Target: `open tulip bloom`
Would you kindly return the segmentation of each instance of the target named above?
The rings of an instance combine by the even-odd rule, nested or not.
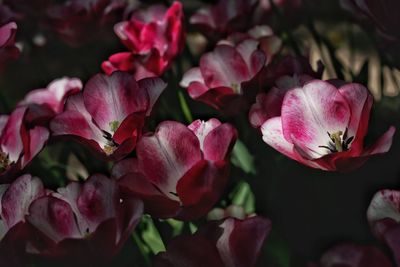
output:
[[[9,180],[12,175],[24,168],[42,149],[49,137],[49,132],[46,127],[36,126],[30,129],[25,124],[25,117],[27,113],[27,107],[17,107],[9,116],[5,115],[0,116],[0,181],[3,182]]]
[[[3,185],[0,189],[0,263],[17,264],[17,259],[12,255],[23,257],[18,260],[23,260],[28,254],[50,259],[64,263],[70,262],[80,266],[87,264],[99,263],[112,257],[118,252],[140,219],[143,208],[142,201],[133,198],[121,195],[116,182],[102,175],[93,175],[83,184],[72,182],[64,188],[60,188],[55,192],[44,189],[41,179],[25,175],[19,178],[9,185]]]
[[[52,121],[50,126],[55,136],[66,135],[74,137],[87,144],[104,157],[119,159],[127,155],[135,148],[137,140],[141,136],[142,130],[145,120],[150,114],[153,106],[159,96],[167,85],[159,78],[151,78],[143,79],[137,82],[131,74],[120,72],[116,72],[109,76],[99,74],[90,79],[81,93],[70,96],[66,102],[64,112],[55,117]]]
[[[127,159],[116,164],[113,169],[113,176],[119,179],[119,183],[130,193],[136,195],[144,200],[146,211],[155,217],[164,218],[176,218],[184,220],[192,220],[205,215],[217,201],[221,194],[228,179],[229,169],[228,157],[235,141],[237,134],[235,129],[229,124],[221,124],[216,118],[205,122],[198,120],[194,122],[187,127],[180,123],[172,121],[166,121],[160,124],[154,133],[143,136],[137,145],[137,159]]]
[[[395,128],[391,127],[375,144],[366,149],[364,147],[364,139],[367,133],[371,107],[373,101],[372,97],[366,88],[359,84],[346,84],[335,81],[329,82],[318,80],[312,80],[289,89],[282,100],[282,95],[272,94],[263,101],[269,101],[270,105],[265,107],[267,112],[270,107],[274,108],[277,100],[282,102],[280,114],[268,119],[262,123],[261,128],[263,139],[266,143],[285,155],[299,162],[311,167],[329,171],[346,171],[354,169],[362,165],[370,156],[387,152],[391,146]],[[257,112],[253,112],[253,116],[257,116]]]

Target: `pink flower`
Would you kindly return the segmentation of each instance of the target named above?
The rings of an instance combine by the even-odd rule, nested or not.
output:
[[[28,213],[29,207],[33,201],[45,195],[45,190],[40,179],[27,174],[18,178],[10,185],[0,185],[0,262],[1,266],[22,266],[24,265],[20,262],[26,259],[26,241],[29,237],[29,226],[27,225],[25,217]]]
[[[165,70],[169,67],[173,59],[182,51],[184,44],[183,13],[181,2],[174,2],[168,10],[164,6],[158,5],[153,5],[147,10],[138,11],[132,15],[129,21],[124,21],[114,25],[115,32],[121,40],[131,51],[134,56],[139,55],[144,57],[139,62],[149,71],[159,76],[163,74]],[[140,60],[137,58],[130,58],[133,60]],[[132,66],[137,63],[132,62]],[[115,66],[122,64],[112,64]]]
[[[219,0],[217,4],[200,9],[190,18],[190,23],[198,27],[205,35],[213,37],[215,40],[225,36],[230,33],[238,31],[245,31],[250,28],[249,21],[249,16],[251,16],[253,10],[258,1],[254,0]]]
[[[235,32],[228,36],[227,39],[219,41],[218,44],[226,44],[234,46],[248,39],[252,39],[259,42],[259,49],[263,51],[266,57],[265,65],[270,64],[275,55],[279,52],[282,46],[282,42],[280,38],[275,35],[271,27],[267,25],[257,25],[249,30],[245,33]]]
[[[255,265],[264,242],[268,235],[271,229],[271,224],[269,220],[258,216],[254,216],[243,220],[229,218],[219,222],[213,222],[203,226],[193,235],[187,236],[183,235],[174,239],[168,244],[167,251],[157,255],[155,261],[154,267],[165,267],[169,266],[180,267],[199,267],[203,266],[216,267],[251,267]]]
[[[111,159],[119,159],[130,153],[135,147],[137,141],[141,134],[143,125],[146,119],[150,114],[153,106],[159,96],[167,85],[159,78],[150,78],[137,81],[129,74],[121,72],[116,72],[109,76],[98,74],[90,79],[82,92],[69,97],[66,102],[64,112],[58,115],[51,121],[50,126],[55,136],[61,136],[66,135],[74,137],[88,145],[104,157]]]
[[[49,132],[46,128],[38,126],[31,129],[27,128],[25,124],[25,116],[27,111],[27,107],[18,107],[12,112],[10,116],[4,115],[0,116],[0,181],[3,182],[12,178],[14,174],[22,169],[41,151],[49,137]]]
[[[123,11],[126,6],[126,2],[122,0],[69,0],[61,4],[54,4],[48,7],[46,11],[48,26],[54,30],[66,43],[73,46],[77,46],[89,41],[92,37],[101,35],[108,31],[104,31],[107,27],[111,27],[117,20],[122,15]]]
[[[367,212],[367,216],[368,220],[373,232],[378,238],[386,243],[391,249],[395,256],[398,266],[400,263],[400,242],[399,244],[400,236],[400,191],[392,190],[381,190],[375,194],[371,202]]]
[[[230,124],[221,124],[216,118],[205,122],[198,120],[187,127],[177,122],[169,121],[162,122],[154,133],[143,136],[137,144],[137,159],[126,159],[116,164],[112,171],[114,177],[119,179],[119,184],[129,192],[144,200],[146,211],[155,217],[164,218],[177,218],[183,220],[188,220],[199,218],[207,213],[217,201],[223,191],[228,178],[229,170],[229,155],[237,136],[236,130]]]
[[[136,55],[130,52],[120,52],[122,53],[117,53],[110,56],[108,60],[103,62],[101,66],[103,70],[107,75],[111,75],[114,71],[122,71],[132,73],[137,80],[158,76],[153,72],[147,69],[144,61],[149,62],[155,60],[157,62],[158,58]]]
[[[15,36],[17,29],[17,24],[14,22],[10,22],[0,27],[0,69],[4,68],[4,67],[8,61],[15,59],[19,56],[20,52],[20,51],[15,45]]]
[[[42,89],[37,89],[29,92],[25,97],[25,99],[19,102],[18,106],[29,106],[28,116],[27,120],[34,123],[43,121],[47,122],[56,115],[63,111],[65,102],[68,96],[78,93],[82,88],[82,82],[76,78],[71,78],[66,77],[54,80],[46,88]]]
[[[63,188],[59,188],[57,192],[50,192],[46,196],[36,199],[29,207],[29,211],[26,220],[32,227],[32,239],[30,243],[29,253],[41,257],[81,266],[98,264],[110,259],[120,250],[141,218],[143,207],[142,202],[133,198],[124,196],[120,192],[115,181],[99,174],[88,178],[84,184],[73,182]]]
[[[383,252],[376,248],[372,246],[364,246],[347,243],[336,246],[324,253],[320,260],[319,264],[308,264],[309,267],[364,267],[393,267],[393,265]]]
[[[259,88],[258,77],[257,75],[264,66],[266,58],[263,52],[257,48],[258,42],[250,39],[242,42],[235,47],[225,44],[221,45],[217,45],[214,51],[204,54],[200,60],[200,66],[191,69],[185,73],[180,84],[182,87],[187,88],[189,94],[193,99],[201,101],[217,109],[229,114],[237,113],[247,107],[249,100],[253,99]]]
[[[280,114],[273,112],[261,126],[264,142],[290,158],[311,167],[329,171],[345,171],[357,168],[363,164],[370,156],[387,152],[391,146],[395,128],[391,127],[376,143],[367,149],[364,148],[364,139],[367,133],[369,119],[373,98],[365,87],[359,84],[347,84],[337,81],[327,82],[319,80],[311,80],[304,84],[300,83],[288,90],[283,98],[278,94],[275,100],[270,100],[271,105],[275,110],[276,106],[275,101],[282,101]]]

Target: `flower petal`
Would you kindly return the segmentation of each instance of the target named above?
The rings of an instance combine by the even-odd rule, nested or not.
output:
[[[334,86],[326,82],[318,80],[312,80],[301,88],[290,90],[285,96],[282,107],[282,118],[283,134],[288,141],[294,143],[302,149],[309,158],[318,158],[328,153],[325,148],[319,146],[328,146],[330,140],[328,133],[332,134],[340,131],[345,132],[350,120],[351,111],[346,100]]]
[[[158,78],[146,78],[138,81],[138,86],[143,89],[148,93],[149,99],[149,106],[146,115],[149,116],[155,103],[167,86],[167,82],[166,84],[162,79]]]
[[[129,115],[136,112],[147,112],[149,107],[149,97],[147,93],[144,89],[139,87],[137,82],[131,74],[120,72],[113,72],[110,77],[103,74],[97,74],[88,81],[83,91],[84,104],[92,118],[102,130],[112,133],[116,130],[113,124],[122,122]]]
[[[177,122],[169,121],[165,121],[159,125],[154,134],[142,137],[137,145],[137,154],[140,168],[149,180],[157,186],[166,195],[172,197],[176,190],[176,185],[179,179],[195,164],[202,158],[199,141],[195,135],[185,126]]]

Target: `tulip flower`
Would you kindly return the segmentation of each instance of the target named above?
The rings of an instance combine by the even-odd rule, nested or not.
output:
[[[204,54],[200,60],[200,66],[191,69],[185,73],[180,84],[182,87],[187,88],[189,94],[193,99],[201,101],[211,106],[228,114],[233,114],[241,111],[247,107],[249,100],[253,99],[259,88],[258,75],[265,63],[266,58],[265,53],[258,49],[258,41],[249,39],[242,42],[235,47],[225,44],[217,45],[214,51]]]
[[[18,106],[29,106],[28,116],[27,120],[32,122],[43,121],[48,121],[56,115],[63,111],[65,102],[68,97],[69,96],[79,92],[82,88],[82,82],[76,78],[71,78],[66,77],[54,80],[46,88],[42,89],[38,89],[30,91],[25,97],[23,101],[19,102]]]
[[[17,29],[17,24],[14,22],[10,22],[0,27],[0,69],[4,68],[4,67],[8,61],[15,59],[19,56],[20,52],[20,51],[15,45],[15,36]]]
[[[126,159],[116,164],[112,171],[113,176],[119,180],[119,184],[129,193],[135,195],[144,200],[146,212],[158,218],[175,218],[183,220],[190,220],[204,216],[215,204],[223,191],[228,178],[229,164],[229,155],[237,136],[236,130],[229,124],[221,124],[216,118],[205,122],[198,120],[187,127],[177,122],[169,121],[162,122],[153,133],[143,136],[137,144],[137,159]]]
[[[29,236],[29,227],[26,222],[25,216],[28,215],[29,207],[33,201],[45,195],[45,190],[40,179],[27,174],[17,178],[11,185],[0,185],[0,262],[1,266],[22,266],[21,260],[22,262],[24,260],[26,244]]]
[[[198,230],[194,235],[188,236],[180,236],[174,239],[168,244],[167,251],[157,255],[155,261],[154,267],[165,267],[169,266],[180,267],[184,267],[188,266],[195,267],[207,266],[212,267],[251,267],[255,265],[264,242],[268,235],[271,229],[271,224],[269,220],[258,216],[254,216],[241,220],[232,218],[228,218],[222,221],[209,223]]]
[[[116,72],[109,76],[102,74],[98,74],[91,78],[85,86],[82,92],[71,96],[67,99],[64,112],[58,115],[51,121],[50,126],[55,136],[63,136],[67,135],[75,138],[90,146],[101,155],[105,158],[114,159],[120,159],[128,154],[135,148],[137,140],[141,136],[142,128],[146,118],[150,115],[153,106],[159,96],[167,85],[159,78],[149,78],[136,81],[133,76],[127,73]]]
[[[59,188],[57,192],[50,192],[46,195],[35,200],[30,204],[26,220],[31,226],[32,236],[28,252],[39,257],[82,266],[89,264],[103,263],[104,260],[108,260],[119,251],[141,218],[143,206],[142,202],[133,198],[121,195],[115,181],[99,174],[89,177],[83,185],[76,182],[69,183],[65,188]]]
[[[393,267],[393,265],[383,252],[376,248],[372,246],[364,246],[348,243],[344,243],[336,246],[325,252],[321,258],[319,263],[309,264],[308,267],[335,267],[333,266],[342,267]]]
[[[144,57],[139,61],[149,71],[159,76],[163,74],[165,70],[169,67],[173,59],[182,51],[184,44],[183,13],[182,3],[178,2],[174,2],[168,10],[163,5],[153,5],[148,9],[135,12],[131,17],[129,21],[124,21],[116,24],[114,28],[115,32],[120,39],[131,51],[135,55],[139,55]],[[117,66],[122,64],[113,64]]]
[[[400,242],[399,244],[400,236],[400,191],[392,190],[381,190],[375,194],[371,202],[367,212],[367,217],[370,225],[375,236],[386,243],[391,249],[395,256],[398,266],[400,263]]]
[[[28,129],[25,124],[25,116],[27,111],[27,107],[18,107],[12,112],[10,116],[4,115],[0,116],[0,181],[3,182],[11,179],[15,173],[22,169],[41,151],[49,137],[49,132],[46,128],[38,126],[31,129]]]
[[[375,144],[368,148],[364,148],[364,139],[367,133],[370,114],[373,98],[365,87],[359,84],[347,84],[337,81],[327,82],[319,80],[313,80],[303,83],[296,84],[285,93],[283,100],[281,96],[276,97],[276,101],[282,101],[280,114],[275,113],[262,123],[261,130],[264,142],[290,158],[311,167],[329,171],[348,171],[361,166],[370,156],[387,152],[391,146],[395,128],[391,127]],[[270,106],[276,110],[276,104],[272,98]]]

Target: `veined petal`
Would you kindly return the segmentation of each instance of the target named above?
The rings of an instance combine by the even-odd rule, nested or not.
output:
[[[328,146],[330,139],[328,133],[332,134],[341,131],[344,133],[349,123],[351,116],[351,111],[346,100],[334,86],[326,82],[318,80],[313,80],[306,84],[301,88],[293,89],[286,93],[282,107],[282,120],[283,132],[285,139],[299,146],[310,159],[318,158],[327,154],[327,149],[319,146]]]

